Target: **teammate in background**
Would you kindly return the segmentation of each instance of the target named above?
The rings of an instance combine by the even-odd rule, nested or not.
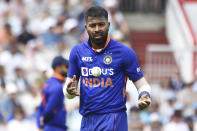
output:
[[[52,67],[54,71],[53,76],[45,82],[42,92],[42,101],[40,105],[37,110],[37,124],[40,129],[42,129],[42,127],[44,131],[66,131],[66,112],[64,102],[64,96],[62,91],[63,87],[63,85],[64,81],[66,76],[67,78],[68,66],[68,61],[61,56],[58,56],[54,58],[52,63]]]
[[[68,76],[65,85],[63,89],[64,94],[70,97],[80,96],[80,113],[83,117],[81,124],[81,131],[128,131],[128,126],[126,110],[126,97],[125,92],[127,77],[133,81],[139,93],[139,108],[144,109],[148,107],[151,103],[150,95],[151,89],[149,85],[143,76],[143,74],[138,64],[136,55],[132,49],[114,40],[110,39],[108,33],[110,25],[108,21],[108,15],[107,11],[103,8],[99,6],[93,6],[86,11],[85,17],[86,23],[85,27],[87,31],[89,36],[89,40],[82,43],[74,47],[71,52],[69,60],[69,67]],[[79,80],[80,77],[80,95],[76,88]]]

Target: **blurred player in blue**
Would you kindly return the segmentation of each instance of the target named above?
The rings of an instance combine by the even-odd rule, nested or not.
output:
[[[53,59],[52,66],[52,67],[54,71],[53,76],[45,82],[42,92],[42,101],[40,105],[37,110],[37,124],[39,128],[44,130],[45,131],[66,131],[66,110],[64,104],[64,95],[62,91],[64,81],[67,75],[68,69],[68,60],[65,59],[61,56],[57,56]]]
[[[83,117],[81,124],[81,131],[128,131],[127,117],[126,110],[126,97],[125,92],[127,77],[133,81],[139,93],[139,108],[142,109],[147,108],[151,103],[150,95],[151,89],[149,85],[143,76],[143,74],[139,66],[135,52],[130,48],[122,44],[117,41],[110,39],[108,33],[110,25],[108,19],[108,15],[107,11],[103,8],[99,6],[93,6],[88,9],[85,15],[86,24],[85,27],[90,39],[74,47],[71,52],[69,60],[69,67],[68,76],[63,90],[64,94],[71,98],[75,96],[80,96],[80,113]],[[77,84],[80,79],[80,94],[77,89]]]

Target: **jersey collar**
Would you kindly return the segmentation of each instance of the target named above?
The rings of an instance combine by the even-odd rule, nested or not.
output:
[[[61,82],[65,82],[65,78],[59,74],[55,72],[54,72],[52,76],[52,77],[57,79],[61,81]]]
[[[99,49],[93,49],[91,46],[92,50],[96,53],[99,53],[105,49],[108,45],[110,41],[110,36],[108,34],[107,38],[104,48],[97,50]],[[89,39],[88,44],[90,41]]]

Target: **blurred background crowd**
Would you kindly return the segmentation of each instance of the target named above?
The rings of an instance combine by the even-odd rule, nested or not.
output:
[[[100,5],[105,7],[109,12],[109,18],[111,25],[109,33],[112,38],[119,41],[132,48],[137,49],[132,43],[136,41],[131,37],[132,32],[130,22],[125,16],[130,16],[127,14],[141,14],[145,16],[150,13],[164,17],[167,0],[0,0],[0,131],[37,131],[35,116],[35,111],[41,101],[41,91],[44,83],[52,74],[51,63],[52,59],[57,55],[63,55],[67,60],[72,47],[88,39],[88,36],[85,30],[84,12],[92,5]],[[127,87],[128,90],[127,95],[128,100],[127,104],[128,122],[129,130],[136,131],[197,131],[197,83],[195,80],[188,83],[184,82],[181,77],[179,68],[177,67],[164,78],[156,82],[149,81],[152,87],[152,107],[148,110],[140,111],[137,107],[137,91],[129,80]],[[79,131],[81,117],[78,111],[78,106],[79,100],[76,98],[71,100],[65,100],[66,106],[68,113],[67,124],[69,131]],[[143,69],[143,62],[139,59]],[[142,49],[139,46],[137,50]]]

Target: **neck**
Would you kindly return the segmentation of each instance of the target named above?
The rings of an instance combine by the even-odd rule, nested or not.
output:
[[[53,77],[54,77],[60,80],[60,81],[64,82],[65,79],[64,78],[61,74],[55,71],[54,70]]]

